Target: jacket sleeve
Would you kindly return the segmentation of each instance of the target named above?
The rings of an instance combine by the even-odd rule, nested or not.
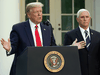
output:
[[[8,55],[6,56],[13,54],[17,52],[17,49],[19,41],[17,40],[19,40],[18,35],[16,29],[15,25],[14,27],[13,25],[12,30],[10,34],[10,38],[11,46],[11,52],[6,54]]]
[[[66,45],[70,45],[74,42],[73,41],[71,37],[67,32],[64,37],[64,41],[63,45],[66,46]]]

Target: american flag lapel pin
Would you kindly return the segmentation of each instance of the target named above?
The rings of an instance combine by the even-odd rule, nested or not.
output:
[[[45,28],[44,30],[46,30]]]
[[[92,33],[91,33],[92,35],[94,34]]]

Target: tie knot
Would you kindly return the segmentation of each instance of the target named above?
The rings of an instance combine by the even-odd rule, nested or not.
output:
[[[85,38],[88,34],[88,31],[87,30],[83,31],[85,32]]]
[[[35,28],[37,29],[38,27],[36,24]]]
[[[87,34],[88,34],[88,31],[87,30],[83,31]]]

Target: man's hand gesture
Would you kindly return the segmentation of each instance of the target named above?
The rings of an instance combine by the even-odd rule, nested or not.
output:
[[[85,48],[86,44],[86,42],[84,41],[77,42],[77,38],[73,43],[72,46],[78,46],[78,49],[82,49]]]
[[[6,42],[3,38],[0,40],[2,45],[5,50],[9,52],[11,48],[10,41],[10,40],[9,38],[7,43],[7,40]]]

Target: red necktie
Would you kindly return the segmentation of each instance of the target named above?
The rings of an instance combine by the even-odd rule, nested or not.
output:
[[[38,26],[36,24],[35,29],[36,27],[35,32],[36,42],[36,46],[42,46],[40,38],[38,31]]]

